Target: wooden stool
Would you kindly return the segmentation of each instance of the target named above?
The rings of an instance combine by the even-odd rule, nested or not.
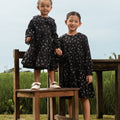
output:
[[[14,120],[16,120],[20,118],[19,107],[20,106],[19,103],[19,98],[23,97],[26,98],[33,98],[33,120],[40,120],[40,116],[39,101],[40,99],[38,98],[46,98],[50,97],[51,103],[54,103],[55,98],[58,97],[62,97],[71,96],[71,98],[70,98],[72,102],[72,118],[65,117],[61,116],[55,116],[56,108],[55,109],[56,105],[55,104],[51,104],[50,107],[50,120],[55,120],[53,119],[62,120],[78,120],[78,92],[79,88],[64,88],[58,89],[46,88],[42,88],[39,90],[23,89],[16,89],[15,92],[15,109]],[[65,107],[64,105],[63,107]]]
[[[14,120],[18,120],[20,117],[20,113],[19,106],[20,108],[19,100],[21,97],[26,98],[32,98],[33,100],[33,120],[40,120],[40,115],[39,102],[40,98],[50,98],[50,120],[54,120],[55,118],[59,120],[63,120],[63,117],[65,120],[69,118],[59,116],[55,116],[56,112],[56,102],[55,98],[58,97],[71,97],[70,100],[71,98],[72,106],[72,120],[78,120],[78,92],[79,88],[62,88],[58,89],[46,88],[42,88],[39,90],[23,89],[18,89],[20,88],[19,85],[19,60],[21,57],[22,59],[25,52],[19,52],[19,50],[14,50],[14,81],[13,79],[14,87],[14,91],[13,89],[14,95],[14,105],[15,103],[14,108],[15,112],[14,113]],[[64,106],[63,106],[61,107],[66,107]]]

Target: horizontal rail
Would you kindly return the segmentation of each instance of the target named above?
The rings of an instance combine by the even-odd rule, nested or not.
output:
[[[106,71],[117,70],[118,68],[118,64],[120,64],[120,60],[116,59],[118,60],[101,59],[92,59],[93,63],[93,71]],[[25,53],[25,51],[20,51],[17,49],[13,51],[17,51],[19,55],[18,54],[18,59],[23,58],[23,57]]]

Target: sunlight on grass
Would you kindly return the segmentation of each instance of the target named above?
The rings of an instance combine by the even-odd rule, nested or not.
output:
[[[115,117],[112,115],[105,115],[104,114],[103,119],[96,119],[96,115],[91,115],[91,120],[115,120]],[[0,120],[13,120],[14,116],[13,118],[13,115],[0,115]],[[23,115],[19,116],[22,118],[20,119],[18,120],[33,120],[33,115],[29,114],[31,115],[26,114],[28,115]],[[48,120],[48,118],[46,114],[41,114],[43,115],[40,115],[41,120]],[[79,115],[79,120],[83,120],[83,116],[81,115]]]

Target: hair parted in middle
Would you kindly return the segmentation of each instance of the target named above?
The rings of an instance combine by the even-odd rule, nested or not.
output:
[[[81,17],[79,13],[75,11],[70,11],[72,12],[67,13],[66,18],[67,21],[71,15],[75,15],[78,16],[80,23],[81,21]]]

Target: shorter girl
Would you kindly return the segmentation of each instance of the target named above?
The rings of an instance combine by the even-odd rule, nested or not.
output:
[[[56,27],[55,20],[52,18],[48,16],[48,15],[52,8],[52,1],[50,0],[38,0],[37,7],[40,12],[40,15],[38,15],[34,16],[32,20],[30,22],[26,31],[26,37],[25,42],[30,45],[29,49],[27,51],[24,56],[22,61],[23,67],[29,68],[33,68],[34,69],[34,73],[35,83],[32,84],[32,89],[39,89],[40,87],[39,78],[40,74],[40,70],[44,69],[48,69],[48,74],[50,78],[50,87],[53,88],[60,88],[56,83],[54,80],[54,71],[57,67],[57,63],[55,59],[54,51],[57,50],[55,51],[59,50],[58,47],[57,42],[58,36],[56,32]]]
[[[70,12],[69,14],[68,12],[65,22],[68,28],[68,32],[62,36],[60,38],[61,47],[62,53],[58,53],[57,51],[55,52],[59,55],[61,55],[60,62],[61,69],[60,80],[60,86],[64,88],[80,88],[79,92],[79,96],[81,99],[82,106],[83,110],[84,120],[90,120],[90,106],[89,99],[87,98],[94,97],[94,91],[92,81],[92,63],[88,41],[87,36],[79,32],[77,32],[77,28],[81,26],[81,18],[79,13],[75,12]],[[72,111],[70,107],[69,110],[69,115],[72,116]]]

